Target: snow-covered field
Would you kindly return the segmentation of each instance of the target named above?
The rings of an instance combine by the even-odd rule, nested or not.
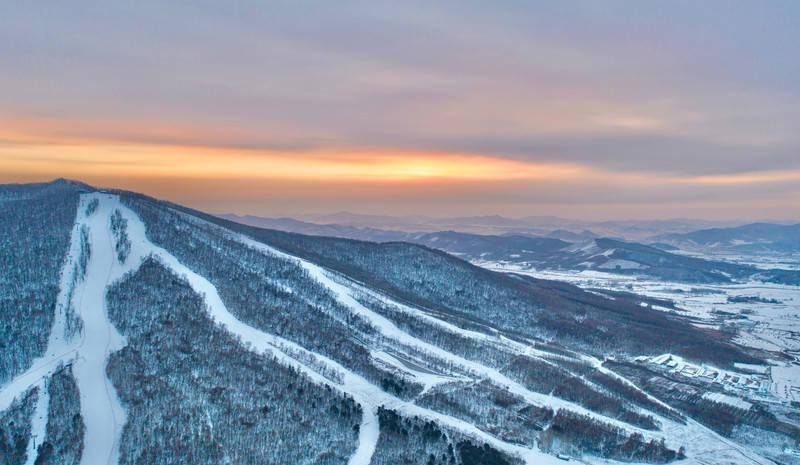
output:
[[[707,393],[703,395],[703,398],[717,402],[724,403],[732,406],[739,409],[744,410],[749,410],[752,406],[752,404],[741,399],[737,397],[729,396],[724,394],[718,393]]]
[[[713,254],[681,250],[671,250],[670,252],[676,254],[712,260],[724,261],[746,265],[751,265],[761,269],[771,269],[800,270],[800,254],[751,254],[725,253],[717,252]]]
[[[563,271],[535,270],[508,263],[484,262],[477,264],[493,270],[520,273],[539,278],[569,282],[583,288],[601,292],[605,290],[630,292],[648,297],[673,301],[679,310],[652,304],[653,309],[679,313],[688,317],[698,326],[718,328],[723,325],[737,329],[736,342],[744,346],[771,352],[769,367],[740,367],[745,371],[763,372],[768,383],[759,388],[762,394],[766,391],[784,401],[800,401],[800,287],[756,282],[721,285],[693,284],[658,281],[639,277],[592,271]],[[773,262],[769,260],[760,265],[765,268]]]

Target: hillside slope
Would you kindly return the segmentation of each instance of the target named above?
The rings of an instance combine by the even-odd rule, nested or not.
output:
[[[605,461],[665,463],[685,457],[691,462],[768,464],[779,449],[756,450],[737,431],[747,427],[770,444],[798,441],[799,430],[759,404],[742,416],[728,404],[679,394],[698,389],[691,385],[665,390],[663,384],[676,382],[672,374],[655,372],[646,360],[664,353],[680,353],[688,360],[733,369],[733,362],[759,362],[713,331],[698,329],[680,319],[621,300],[609,300],[568,285],[493,273],[436,250],[405,243],[383,244],[305,236],[243,226],[139,195],[74,187],[69,191],[79,198],[69,240],[60,258],[62,288],[51,315],[53,324],[38,324],[50,335],[45,348],[0,387],[0,419],[16,419],[0,436],[2,463],[151,463],[464,464],[561,463],[554,454],[566,453],[585,463]],[[16,349],[3,347],[0,356],[10,358]],[[82,323],[66,332],[71,317]],[[702,389],[722,392],[723,388],[709,385]]]
[[[534,237],[523,235],[486,235],[452,231],[445,231],[425,233],[394,231],[330,224],[317,224],[288,219],[272,219],[249,216],[223,215],[222,218],[246,225],[316,236],[327,236],[376,242],[409,242],[445,251],[476,263],[500,262],[540,270],[590,270],[616,274],[643,276],[659,280],[698,283],[720,283],[756,281],[795,285],[800,284],[800,272],[789,270],[762,270],[750,265],[693,257],[678,253],[679,248],[664,242],[651,246],[617,239],[593,237],[591,233],[576,234],[565,231],[555,231],[546,237]],[[684,248],[693,249],[681,243]]]
[[[657,237],[659,241],[690,250],[705,250],[747,253],[800,253],[800,224],[787,225],[764,223],[754,223],[737,227],[704,229],[682,234],[670,234]]]

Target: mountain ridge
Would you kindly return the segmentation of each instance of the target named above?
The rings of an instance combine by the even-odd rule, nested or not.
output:
[[[793,253],[800,252],[800,223],[792,224],[778,224],[759,222],[731,228],[719,228],[705,229],[683,234],[671,234],[659,236],[658,240],[680,247],[691,249],[719,249],[731,252],[752,252]]]
[[[529,236],[511,233],[500,235],[473,234],[455,231],[445,231],[412,233],[333,225],[319,225],[291,220],[270,221],[256,217],[241,217],[229,215],[223,218],[256,226],[314,235],[330,235],[347,238],[380,242],[411,242],[442,250],[475,262],[502,261],[545,270],[596,270],[611,273],[634,274],[672,281],[703,283],[719,283],[749,279],[788,284],[800,284],[800,272],[772,270],[764,271],[749,265],[731,263],[719,260],[681,255],[672,250],[664,250],[665,246],[655,247],[615,238],[593,236],[587,240],[586,233],[570,235],[578,242],[569,242],[553,237],[551,233],[545,236]],[[564,237],[565,233],[556,234]]]

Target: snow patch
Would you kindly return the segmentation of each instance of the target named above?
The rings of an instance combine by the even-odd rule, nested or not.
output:
[[[726,404],[736,408],[744,410],[748,410],[752,407],[751,403],[739,398],[724,394],[716,392],[712,393],[711,392],[707,392],[702,395],[703,399],[709,400],[720,403]]]
[[[637,262],[621,259],[612,259],[601,264],[596,268],[603,269],[623,269],[627,270],[632,269],[643,269],[648,267]]]

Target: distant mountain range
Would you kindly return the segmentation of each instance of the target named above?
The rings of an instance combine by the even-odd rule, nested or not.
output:
[[[640,220],[603,221],[597,222],[568,219],[552,216],[531,216],[519,218],[511,218],[498,215],[472,216],[440,218],[418,215],[404,216],[369,215],[342,212],[333,214],[300,216],[295,218],[306,222],[320,225],[333,224],[341,226],[410,232],[436,232],[448,230],[480,234],[493,234],[497,235],[518,234],[543,236],[557,230],[561,232],[582,235],[585,240],[585,232],[594,237],[616,237],[640,241],[663,234],[684,233],[706,228],[739,226],[745,223],[740,221],[712,221],[692,219]],[[234,215],[220,215],[224,217],[229,217]]]
[[[344,224],[328,223],[321,224],[289,218],[267,218],[249,215],[243,216],[232,214],[222,214],[218,217],[239,223],[264,228],[318,236],[328,236],[377,242],[406,241],[410,238],[425,233],[411,233],[399,230],[382,229]]]
[[[380,235],[390,231],[415,233],[451,231],[488,235],[503,235],[514,234],[552,237],[574,242],[601,237],[610,237],[633,241],[650,243],[703,231],[754,230],[757,234],[760,225],[791,226],[793,222],[784,220],[751,224],[744,221],[713,221],[698,219],[635,220],[589,221],[568,219],[552,216],[531,216],[519,218],[511,218],[498,215],[472,216],[441,218],[419,215],[398,216],[357,214],[346,212],[320,215],[302,215],[295,217],[270,218],[250,215],[243,216],[227,213],[217,214],[221,217],[250,224],[260,223],[264,227],[291,228],[295,230],[306,229],[305,233],[322,235],[331,230],[346,235],[356,231],[371,230]]]
[[[661,242],[669,244],[682,249],[691,250],[721,251],[745,253],[800,253],[800,223],[791,225],[764,223],[754,223],[730,228],[718,228],[706,229],[680,234],[667,234],[656,238]]]
[[[542,237],[535,237],[517,234],[487,235],[453,231],[443,231],[427,233],[394,231],[333,224],[318,224],[286,218],[274,219],[225,215],[226,219],[254,226],[313,235],[324,235],[379,242],[410,242],[445,251],[475,262],[509,262],[538,269],[557,270],[594,270],[622,274],[635,274],[662,280],[701,283],[717,283],[747,280],[757,280],[786,284],[800,284],[800,271],[761,270],[752,266],[698,258],[672,253],[673,245],[662,243],[652,246],[611,238],[600,238],[588,230],[577,233],[561,229],[553,231]]]

